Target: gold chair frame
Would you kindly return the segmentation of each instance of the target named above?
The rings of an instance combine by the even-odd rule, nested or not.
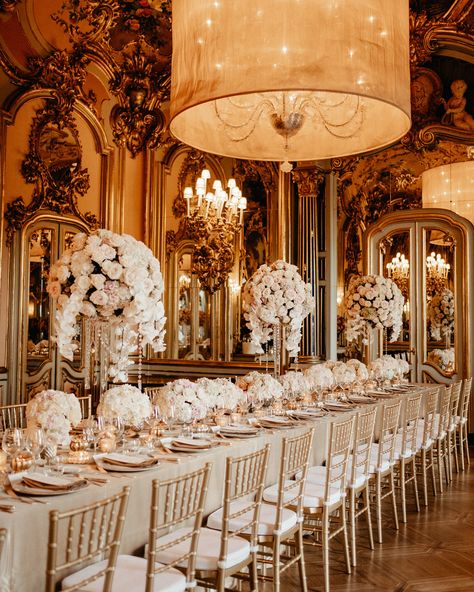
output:
[[[421,475],[424,506],[428,507],[428,470],[431,470],[431,476],[433,493],[436,497],[436,479],[435,470],[434,447],[436,439],[436,425],[435,421],[439,400],[439,388],[436,388],[424,394],[423,401],[424,401],[423,422],[423,432],[420,444],[421,444],[416,456],[417,470],[417,474]]]
[[[459,416],[460,420],[458,426],[456,436],[456,444],[460,458],[461,470],[464,471],[466,465],[470,467],[470,460],[468,438],[468,422],[472,383],[472,377],[464,379],[462,393],[460,400],[459,411]]]

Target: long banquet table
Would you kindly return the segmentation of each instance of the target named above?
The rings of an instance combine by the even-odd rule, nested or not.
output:
[[[139,554],[147,540],[149,513],[151,498],[151,482],[155,479],[167,479],[193,470],[208,462],[212,462],[212,467],[205,509],[205,516],[221,506],[226,457],[244,455],[259,449],[269,442],[271,446],[267,477],[267,484],[275,483],[278,478],[280,453],[283,438],[301,434],[312,426],[315,430],[312,452],[311,464],[320,464],[325,460],[328,443],[329,424],[333,421],[340,421],[363,409],[364,404],[350,410],[329,414],[286,430],[267,430],[256,438],[242,440],[237,439],[222,441],[222,445],[205,452],[181,455],[179,463],[163,462],[157,467],[146,472],[128,473],[112,473],[105,486],[90,485],[81,491],[65,495],[41,497],[42,503],[28,504],[9,500],[15,507],[15,512],[11,514],[0,512],[0,526],[8,529],[7,546],[0,567],[0,591],[5,592],[39,592],[44,589],[45,577],[49,512],[53,509],[63,511],[87,505],[116,493],[127,484],[131,489],[120,553]],[[386,400],[374,402],[378,409],[377,423],[379,427],[382,405]],[[404,399],[418,391],[414,388],[407,393],[400,396]],[[419,385],[420,390],[426,393],[426,385]]]

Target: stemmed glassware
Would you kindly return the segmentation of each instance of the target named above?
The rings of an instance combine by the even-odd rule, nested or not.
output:
[[[176,412],[174,404],[171,402],[169,403],[168,403],[165,409],[162,414],[163,420],[166,424],[167,425],[167,429],[171,431],[174,427],[176,422]]]
[[[34,467],[37,467],[39,463],[41,453],[44,448],[46,441],[46,436],[44,431],[42,428],[35,426],[29,426],[24,433],[24,443],[25,447],[29,449],[33,455],[34,459]]]
[[[2,450],[6,453],[9,460],[11,459],[18,449],[22,446],[23,440],[23,434],[21,428],[6,428],[4,431],[2,441]]]

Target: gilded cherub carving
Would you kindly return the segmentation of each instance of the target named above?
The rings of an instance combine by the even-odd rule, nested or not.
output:
[[[474,119],[470,114],[465,111],[466,105],[466,99],[464,95],[467,89],[467,83],[463,80],[454,80],[451,85],[452,96],[446,101],[442,98],[442,103],[444,104],[446,111],[442,119],[442,124],[451,125],[460,129],[467,130],[474,130]]]

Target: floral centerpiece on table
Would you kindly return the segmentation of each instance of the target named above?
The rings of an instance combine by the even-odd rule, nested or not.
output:
[[[133,426],[140,426],[145,419],[149,418],[152,414],[152,407],[148,396],[136,387],[127,384],[109,388],[101,397],[100,403],[97,409],[97,415],[102,415],[110,418],[121,417],[126,425]]]
[[[369,379],[369,375],[368,368],[364,363],[357,359],[353,358],[354,359],[349,359],[346,363],[346,365],[354,370],[356,377],[357,382],[363,382]]]
[[[270,266],[261,265],[245,285],[243,296],[243,308],[248,327],[251,331],[252,342],[259,348],[258,353],[264,352],[260,346],[275,338],[274,330],[276,326],[282,325],[286,328],[285,341],[285,347],[291,356],[296,356],[299,351],[299,345],[301,337],[301,326],[304,319],[314,307],[314,299],[311,293],[311,284],[305,284],[298,271],[297,267],[279,259]]]
[[[454,315],[455,305],[453,292],[449,289],[445,288],[440,293],[433,296],[428,306],[428,318],[430,322],[430,331],[432,339],[438,341],[445,337],[449,338],[454,328]]]
[[[337,386],[342,387],[347,386],[351,384],[356,382],[356,374],[355,370],[344,362],[340,361],[331,362],[331,370],[334,378],[334,382]]]
[[[289,371],[279,377],[279,381],[283,387],[285,398],[292,400],[302,398],[311,391],[311,386],[310,382],[304,374],[303,372],[293,371]]]
[[[195,420],[200,420],[205,418],[213,403],[213,399],[207,395],[205,388],[200,384],[191,381],[187,379],[177,379],[166,384],[155,397],[153,402],[158,405],[163,416],[168,414],[172,405],[174,408],[174,418],[180,423],[190,423]]]
[[[401,378],[409,369],[409,364],[404,360],[397,359],[389,355],[385,355],[370,362],[368,368],[370,375],[370,377],[378,381],[391,381],[398,377]]]
[[[454,371],[455,355],[454,347],[447,349],[435,349],[429,352],[427,359],[427,361],[441,369],[444,372],[450,372]]]
[[[69,433],[72,427],[78,425],[82,417],[80,404],[76,396],[72,393],[67,393],[55,390],[46,390],[39,393],[28,402],[26,409],[27,426],[39,427],[43,429],[50,444],[67,446],[70,442],[70,437]]]
[[[334,383],[334,377],[332,371],[324,364],[315,364],[309,368],[304,371],[306,377],[310,384],[312,389],[317,391],[331,388]]]
[[[278,380],[269,374],[256,371],[252,371],[246,375],[239,377],[236,383],[246,394],[249,401],[267,404],[271,403],[275,399],[280,399],[283,397],[284,391],[283,387]]]
[[[120,235],[104,229],[100,229],[89,235],[81,233],[74,235],[70,246],[50,269],[48,292],[57,301],[56,324],[56,339],[60,353],[70,360],[78,346],[74,339],[78,331],[77,319],[79,315],[91,320],[98,319],[104,321],[114,329],[110,354],[109,376],[115,383],[127,380],[128,356],[134,348],[138,330],[142,345],[150,344],[155,351],[164,351],[165,318],[162,300],[163,281],[159,263],[149,248],[129,235]]]
[[[344,305],[347,321],[347,330],[346,335],[349,342],[354,341],[362,334],[364,344],[368,343],[369,329],[374,329],[390,330],[389,342],[396,341],[402,329],[402,322],[404,298],[396,283],[389,279],[379,275],[368,275],[355,278],[351,281]]]
[[[197,381],[197,384],[203,388],[206,394],[207,403],[208,409],[226,409],[232,411],[234,411],[240,403],[242,403],[245,397],[244,393],[241,388],[240,388],[229,379],[225,378],[207,379],[209,378],[202,378]]]

